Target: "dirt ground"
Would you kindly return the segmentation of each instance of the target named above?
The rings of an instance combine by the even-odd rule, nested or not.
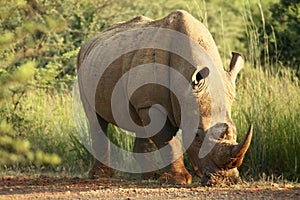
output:
[[[119,179],[102,179],[92,180],[66,177],[60,178],[55,178],[46,176],[37,178],[8,176],[0,178],[0,200],[5,199],[122,199],[148,199],[152,200],[165,199],[300,199],[300,184],[263,182],[243,183],[231,186],[207,187],[203,187],[196,183],[185,186],[179,186],[161,185],[154,181],[131,181]]]

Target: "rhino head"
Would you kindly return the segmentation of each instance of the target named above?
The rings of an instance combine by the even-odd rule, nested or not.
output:
[[[235,94],[235,83],[237,75],[241,68],[243,67],[244,61],[241,55],[237,53],[232,53],[232,58],[229,72],[223,70],[222,77],[225,85],[226,95],[223,97],[226,102],[226,112],[225,122],[217,123],[211,126],[209,125],[212,119],[212,112],[218,112],[219,107],[213,107],[211,104],[211,97],[205,86],[205,78],[209,73],[208,69],[200,70],[202,71],[196,70],[192,77],[193,92],[196,95],[199,106],[200,114],[200,124],[195,137],[187,152],[189,156],[194,170],[199,177],[203,177],[201,181],[203,185],[212,185],[223,182],[236,183],[239,179],[239,173],[237,169],[242,163],[245,154],[250,144],[252,136],[252,125],[250,125],[249,129],[243,140],[239,143],[237,143],[236,138],[237,135],[236,128],[231,118],[231,107]]]

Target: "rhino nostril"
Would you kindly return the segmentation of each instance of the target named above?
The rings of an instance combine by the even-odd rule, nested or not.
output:
[[[236,159],[233,163],[232,161],[232,166],[236,166],[237,164]]]

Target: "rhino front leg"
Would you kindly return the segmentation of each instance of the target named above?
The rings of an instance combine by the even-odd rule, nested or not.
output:
[[[96,179],[94,178],[110,177],[114,176],[114,174],[113,169],[107,166],[109,164],[110,160],[110,146],[107,137],[107,131],[108,123],[99,116],[97,114],[97,122],[93,122],[91,123],[92,120],[88,120],[90,121],[90,128],[92,140],[92,147],[94,159],[94,162],[92,167],[89,172],[89,178],[91,178]],[[95,123],[100,123],[98,124],[93,124]],[[102,162],[98,161],[101,160]],[[105,163],[107,164],[102,164]]]
[[[160,138],[158,134],[157,138],[154,139],[160,150],[163,147],[167,149],[160,151],[161,153],[162,158],[165,163],[171,163],[165,168],[165,172],[159,179],[160,183],[179,184],[188,184],[192,183],[192,177],[185,167],[184,164],[182,148],[181,144],[177,137],[173,136],[171,140],[167,141],[167,146]]]
[[[158,133],[151,137],[152,140],[155,144],[159,150],[163,161],[163,162],[168,166],[164,168],[165,172],[158,180],[163,183],[176,184],[187,184],[192,182],[192,177],[186,169],[184,165],[182,147],[181,143],[175,135],[179,128],[174,127],[168,118],[167,118],[165,123],[162,129]],[[150,110],[144,109],[139,111],[139,116],[141,117],[141,121],[145,123],[144,125],[148,125],[151,121],[148,114]],[[160,119],[166,118],[165,113],[157,109],[152,107],[152,112],[156,112],[152,115]]]
[[[142,138],[136,137],[135,140],[133,151],[135,152],[133,153],[139,153],[137,157],[137,154],[135,154],[135,159],[136,159],[142,169],[144,173],[142,173],[141,177],[143,180],[147,180],[148,179],[153,178],[154,174],[153,169],[158,169],[155,158],[153,154],[149,154],[150,152],[154,152],[157,149],[156,146],[153,141],[149,138]]]

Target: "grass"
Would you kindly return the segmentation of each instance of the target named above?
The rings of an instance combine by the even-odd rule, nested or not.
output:
[[[263,33],[259,33],[259,25],[255,23],[253,13],[249,2],[245,3],[243,16],[245,21],[245,26],[248,42],[248,64],[242,71],[239,78],[237,90],[238,94],[238,98],[233,110],[233,119],[236,123],[238,130],[246,130],[247,123],[254,123],[254,134],[252,144],[241,169],[244,174],[251,175],[258,179],[265,173],[272,175],[283,176],[291,180],[297,180],[300,174],[299,162],[300,158],[298,152],[300,148],[299,130],[300,110],[300,97],[299,80],[295,75],[294,71],[284,68],[278,63],[272,63],[269,56],[268,37],[265,31],[265,18],[261,2],[258,0],[258,9],[261,19],[261,29]]]
[[[61,159],[61,164],[56,166],[45,166],[37,165],[34,163],[29,163],[21,164],[19,167],[25,171],[34,169],[40,172],[47,171],[70,173],[81,173],[87,170],[91,162],[91,157],[84,147],[80,144],[72,114],[72,94],[70,91],[60,92],[55,91],[49,92],[37,89],[27,92],[22,98],[17,109],[12,112],[10,117],[14,119],[14,123],[19,127],[16,127],[20,137],[24,137],[30,141],[32,150],[36,151],[40,150],[44,152],[57,154]]]
[[[254,134],[252,143],[241,168],[241,172],[244,176],[259,179],[264,174],[278,176],[283,176],[290,180],[296,180],[300,174],[300,170],[299,166],[300,158],[299,154],[300,144],[299,134],[300,108],[299,84],[292,81],[287,70],[283,70],[288,75],[272,75],[267,73],[261,69],[255,69],[247,65],[242,71],[238,79],[237,90],[237,100],[233,107],[232,117],[239,131],[238,139],[241,139],[245,133],[247,128],[250,123],[254,123]],[[91,157],[80,142],[72,115],[72,96],[70,91],[62,92],[46,92],[43,90],[37,90],[27,93],[21,100],[20,105],[13,114],[21,119],[18,128],[18,132],[23,134],[31,143],[33,149],[37,150],[41,150],[48,153],[56,153],[61,157],[62,163],[58,166],[54,167],[44,166],[35,168],[40,170],[69,173],[86,173],[91,163]],[[132,138],[125,137],[125,133],[111,126],[109,129],[111,135],[118,135],[113,138],[113,142],[121,146],[126,149],[132,149]]]
[[[233,109],[233,119],[236,124],[237,128],[240,132],[239,139],[245,134],[247,126],[252,122],[254,125],[254,133],[253,140],[241,169],[245,174],[255,176],[257,179],[264,172],[269,175],[273,174],[282,175],[290,179],[297,179],[300,173],[299,162],[300,161],[299,152],[300,145],[299,132],[300,108],[299,83],[292,82],[289,76],[271,75],[260,69],[254,69],[248,66],[242,72],[238,81],[237,92],[238,92],[237,99]]]

